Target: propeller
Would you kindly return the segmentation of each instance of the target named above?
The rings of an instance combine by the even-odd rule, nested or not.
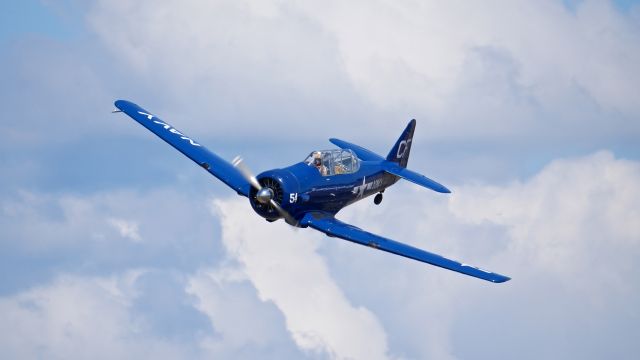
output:
[[[233,165],[250,184],[253,188],[257,189],[256,200],[264,205],[268,204],[275,208],[278,212],[285,220],[289,225],[297,226],[298,221],[280,206],[274,199],[274,192],[271,188],[262,186],[240,156],[236,156],[232,162]]]

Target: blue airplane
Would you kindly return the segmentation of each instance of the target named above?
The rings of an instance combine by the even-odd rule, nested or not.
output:
[[[282,218],[290,225],[303,228],[310,227],[324,233],[330,237],[336,237],[485,280],[497,283],[508,281],[509,277],[494,273],[367,232],[359,228],[336,219],[335,215],[343,208],[375,193],[374,204],[381,204],[383,191],[401,178],[440,193],[451,193],[446,187],[424,176],[406,168],[410,152],[416,121],[412,119],[389,153],[385,158],[357,145],[334,138],[329,140],[341,149],[313,151],[304,161],[285,168],[268,170],[255,177],[239,157],[229,163],[152,113],[129,101],[116,100],[114,112],[123,112],[202,167],[240,195],[247,197],[254,211],[271,223]]]

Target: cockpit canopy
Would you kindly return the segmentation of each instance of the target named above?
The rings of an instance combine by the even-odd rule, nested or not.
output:
[[[322,176],[326,176],[356,173],[359,169],[359,160],[352,150],[346,149],[339,149],[335,150],[330,150],[314,151],[303,161],[310,166],[316,167]]]

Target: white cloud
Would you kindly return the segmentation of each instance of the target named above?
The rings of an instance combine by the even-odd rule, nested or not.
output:
[[[212,307],[217,307],[216,316],[211,317],[212,330],[195,326],[193,322],[185,321],[195,310],[190,298],[178,288],[171,288],[172,294],[157,293],[145,281],[146,276],[157,274],[160,282],[172,282],[165,271],[154,269],[128,271],[106,277],[59,275],[50,283],[8,296],[0,297],[0,315],[4,319],[0,326],[0,357],[11,359],[36,358],[59,359],[137,359],[149,357],[160,359],[260,358],[269,359],[296,358],[301,357],[290,339],[276,309],[258,299],[253,288],[239,284],[228,277],[211,288],[210,278],[203,273],[194,276],[186,285],[197,299],[195,306],[203,312],[200,316],[211,315]],[[169,331],[163,333],[161,319],[169,313],[171,323]],[[176,298],[179,302],[172,302],[167,298]]]
[[[281,222],[269,224],[253,214],[246,199],[215,200],[214,212],[221,222],[223,244],[229,259],[205,262],[195,273],[163,261],[162,268],[171,267],[171,280],[161,274],[155,283],[145,280],[152,270],[138,271],[122,269],[109,276],[77,276],[56,274],[58,263],[41,265],[54,273],[54,281],[0,297],[1,330],[0,356],[4,358],[43,357],[51,358],[98,357],[138,358],[147,355],[150,347],[158,358],[235,357],[288,358],[292,357],[379,358],[394,356],[405,358],[545,358],[564,353],[586,358],[601,358],[608,354],[622,355],[636,352],[639,286],[635,280],[640,274],[636,259],[640,254],[640,229],[637,223],[640,199],[640,163],[618,158],[605,151],[585,157],[555,160],[532,178],[503,185],[453,184],[453,195],[436,194],[404,182],[387,191],[381,207],[372,205],[369,198],[340,212],[339,218],[374,232],[513,277],[509,283],[493,284],[326,236],[309,229],[292,230]],[[75,222],[58,222],[55,236],[75,233],[75,223],[97,224],[112,195],[62,200],[61,213],[75,216]],[[19,227],[32,226],[53,206],[46,197],[36,196],[29,200],[2,204],[5,217],[29,219]],[[155,200],[128,195],[112,198],[123,208]],[[211,324],[211,331],[191,322],[182,322],[194,309]],[[99,253],[86,253],[81,264],[91,264],[102,259]],[[135,253],[141,257],[155,248],[146,240]],[[154,283],[164,284],[173,281],[175,286],[154,290]],[[41,245],[54,238],[38,231]],[[166,234],[170,238],[182,238],[182,232]],[[170,324],[166,333],[157,327]],[[537,347],[531,338],[546,345]],[[80,245],[74,240],[67,249]],[[182,312],[170,314],[177,306]],[[195,207],[206,214],[206,207]]]
[[[118,230],[121,236],[129,239],[134,242],[138,242],[143,241],[139,234],[138,228],[138,224],[136,222],[128,221],[124,219],[111,218],[107,220],[112,226]]]
[[[329,354],[332,358],[377,359],[387,358],[386,334],[374,315],[364,307],[352,305],[330,275],[325,262],[316,252],[319,242],[303,231],[293,232],[288,225],[280,223],[270,224],[248,212],[250,208],[245,198],[226,201],[215,201],[215,212],[222,220],[222,239],[230,256],[241,264],[241,268],[256,288],[260,299],[273,302],[282,312],[286,320],[286,326],[297,345],[305,351]]]
[[[181,105],[171,106],[189,127],[211,132],[211,126],[188,118],[236,119],[232,122],[217,120],[214,132],[234,133],[255,123],[256,115],[270,123],[259,134],[278,134],[283,125],[305,130],[322,120],[326,128],[354,132],[367,125],[369,136],[382,137],[391,122],[404,122],[410,115],[423,119],[431,130],[429,137],[489,137],[518,136],[524,139],[546,137],[552,125],[555,134],[600,137],[640,131],[636,118],[640,111],[636,100],[640,90],[640,29],[630,16],[616,11],[609,1],[582,1],[575,12],[564,7],[561,1],[494,1],[474,4],[458,1],[394,2],[374,1],[305,3],[281,1],[255,3],[231,1],[204,2],[198,1],[136,2],[125,1],[99,1],[89,16],[89,22],[113,52],[152,82],[159,82]],[[310,132],[298,130],[299,136],[308,136]]]
[[[410,184],[386,192],[382,207],[376,207],[367,201],[357,204],[340,214],[342,219],[380,234],[510,276],[512,280],[504,284],[489,284],[451,272],[411,263],[407,260],[337,241],[328,241],[328,258],[343,288],[358,288],[358,299],[376,299],[368,307],[378,316],[388,332],[391,352],[398,353],[401,348],[412,357],[428,358],[459,357],[499,358],[504,357],[537,358],[566,353],[594,359],[609,354],[629,354],[637,350],[632,323],[640,315],[633,304],[640,298],[640,286],[632,280],[640,274],[636,259],[640,254],[640,228],[638,223],[640,196],[640,166],[639,162],[617,159],[607,151],[580,158],[561,159],[551,163],[530,179],[500,186],[464,184],[452,187],[454,193],[447,197],[420,189]],[[531,348],[532,338],[548,343],[545,347]],[[369,282],[357,271],[368,267],[368,276],[377,280]],[[402,309],[390,315],[386,311],[403,303]],[[411,338],[412,333],[421,333],[420,340]],[[382,291],[379,282],[385,282]]]
[[[94,264],[124,264],[146,266],[150,260],[157,261],[161,258],[170,259],[177,265],[179,260],[185,262],[182,266],[191,267],[210,259],[211,249],[210,234],[215,231],[215,225],[210,221],[204,204],[198,202],[200,196],[191,196],[173,189],[159,188],[147,192],[125,191],[108,191],[85,196],[24,191],[0,201],[0,209],[5,237],[0,238],[0,244],[6,247],[6,252],[19,256],[44,256],[66,260],[76,264],[86,264],[86,257],[93,258]],[[192,214],[187,221],[180,217],[187,213]],[[143,247],[145,252],[139,253]]]
[[[187,292],[195,297],[195,307],[208,317],[218,336],[209,336],[201,340],[201,347],[206,350],[209,355],[216,358],[234,358],[256,356],[265,359],[299,358],[303,355],[297,349],[285,327],[284,319],[273,303],[260,300],[257,295],[255,288],[249,283],[245,273],[232,267],[223,267],[217,270],[202,270],[190,277],[187,287]]]
[[[578,284],[587,287],[596,284],[615,286],[620,285],[629,290],[634,287],[626,281],[626,269],[634,268],[626,251],[637,252],[640,248],[640,224],[637,220],[640,216],[640,186],[640,165],[636,162],[615,159],[611,153],[603,151],[584,158],[555,160],[534,177],[524,183],[516,182],[505,187],[479,186],[466,186],[450,201],[450,211],[459,219],[473,224],[492,223],[506,228],[510,240],[505,255],[519,260],[527,269],[559,275],[568,280],[567,286]],[[592,273],[588,278],[580,277],[583,273]],[[614,254],[617,260],[610,262]],[[593,295],[601,293],[594,290]]]
[[[107,359],[136,359],[149,356],[156,358],[177,358],[182,349],[178,346],[155,339],[143,337],[141,325],[128,310],[133,297],[132,285],[139,273],[133,272],[120,277],[102,278],[78,277],[64,276],[45,286],[37,287],[13,296],[0,298],[0,310],[3,320],[0,326],[0,331],[3,335],[0,340],[0,355],[4,358],[42,358],[59,359],[84,358]]]
[[[153,188],[149,192],[111,191],[86,196],[32,191],[16,193],[9,186],[0,211],[2,278],[0,357],[149,357],[147,348],[156,349],[158,357],[193,357],[202,356],[294,358],[301,355],[345,357],[470,358],[623,358],[638,352],[639,252],[638,163],[605,153],[555,161],[530,179],[499,185],[461,183],[448,198],[403,183],[386,192],[382,207],[362,202],[342,212],[339,217],[371,231],[514,277],[511,282],[497,286],[304,230],[292,233],[282,224],[265,224],[240,199],[217,201],[225,245],[233,264],[219,264],[216,229],[200,193],[185,195],[183,190]],[[638,6],[632,14],[617,13],[608,1],[581,0],[574,13],[563,8],[561,1],[419,2],[298,2],[97,1],[87,19],[102,40],[88,51],[86,45],[29,43],[9,49],[4,94],[15,107],[5,107],[2,126],[11,149],[6,168],[15,185],[36,177],[50,146],[81,138],[93,143],[96,132],[129,131],[123,121],[109,122],[110,97],[145,96],[140,102],[190,134],[211,132],[236,146],[233,136],[302,141],[328,136],[367,137],[373,143],[417,116],[427,138],[462,138],[465,144],[511,142],[519,146],[531,141],[535,155],[602,146],[618,149],[622,141],[639,137],[640,52]],[[173,344],[148,331],[142,307],[155,319],[168,309],[151,307],[142,287],[125,285],[127,276],[72,276],[59,273],[112,273],[145,266],[173,268],[195,301],[194,305],[210,321],[214,334],[204,332],[196,344]],[[61,156],[70,163],[92,162],[72,144]],[[509,155],[491,149],[480,158],[492,165]],[[75,98],[80,106],[30,106]],[[454,167],[468,169],[476,159],[464,159]],[[114,55],[100,60],[105,43]],[[50,190],[48,175],[35,184]]]

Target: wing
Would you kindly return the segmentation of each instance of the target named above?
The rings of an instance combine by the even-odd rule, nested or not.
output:
[[[451,191],[444,186],[433,180],[432,180],[425,176],[416,172],[401,167],[394,163],[390,162],[384,162],[383,165],[383,170],[387,172],[419,185],[441,193],[450,193]]]
[[[382,156],[378,155],[371,151],[360,146],[341,140],[334,138],[330,138],[330,142],[343,149],[349,149],[353,150],[356,155],[362,160],[367,161],[380,161],[385,159]]]
[[[243,177],[235,167],[203,146],[154,115],[131,102],[123,100],[119,100],[114,103],[117,108],[132,118],[199,165],[241,195],[248,196],[250,185]]]
[[[302,225],[307,225],[328,235],[333,237],[337,237],[388,252],[447,269],[478,278],[496,283],[500,283],[510,280],[510,278],[502,275],[483,270],[473,266],[448,259],[436,254],[432,253],[398,242],[367,232],[356,227],[339,221],[329,214],[316,212],[309,212],[303,217],[300,223]]]

